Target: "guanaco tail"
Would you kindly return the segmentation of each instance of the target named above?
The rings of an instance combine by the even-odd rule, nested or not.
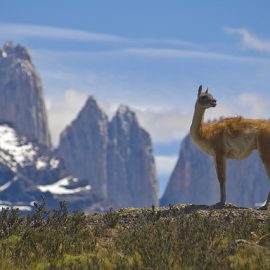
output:
[[[225,186],[226,180],[226,159],[242,160],[248,157],[253,150],[257,149],[269,179],[270,181],[270,122],[267,120],[263,120],[247,119],[242,117],[226,118],[219,121],[208,123],[204,123],[203,120],[206,109],[217,106],[217,102],[209,92],[208,94],[208,88],[204,93],[202,90],[202,86],[200,84],[198,91],[192,123],[190,129],[191,136],[194,142],[200,149],[213,157],[215,162],[216,171],[220,186],[220,201],[218,204],[222,206],[226,204],[226,190]],[[265,205],[259,209],[268,209],[270,202],[270,193],[269,191]]]

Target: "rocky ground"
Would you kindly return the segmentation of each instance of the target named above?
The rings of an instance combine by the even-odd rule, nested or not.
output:
[[[238,207],[234,205],[229,204],[221,207],[215,205],[211,206],[204,205],[182,204],[177,204],[175,205],[171,205],[167,207],[138,208],[123,208],[117,211],[113,211],[113,208],[105,214],[96,214],[88,216],[88,221],[90,226],[95,226],[98,224],[102,224],[108,222],[108,216],[115,217],[115,222],[120,225],[126,227],[131,227],[141,226],[153,221],[160,220],[170,220],[181,217],[188,217],[192,214],[197,214],[203,217],[208,217],[211,219],[224,219],[228,222],[233,220],[238,217],[248,216],[253,218],[259,223],[266,223],[270,217],[270,210],[260,210],[252,208],[244,208]]]

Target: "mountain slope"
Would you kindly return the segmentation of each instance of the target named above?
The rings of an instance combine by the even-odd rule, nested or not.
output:
[[[78,209],[82,210],[86,208],[91,211],[90,206],[95,203],[102,202],[103,198],[97,195],[90,185],[85,180],[77,178],[67,173],[63,161],[52,154],[50,149],[33,141],[28,140],[26,137],[18,135],[14,127],[3,123],[0,127],[0,207],[11,206],[15,206],[25,210],[31,210],[33,206],[33,201],[41,201],[41,196],[45,196],[50,207],[55,207],[61,199],[69,202],[71,209]]]

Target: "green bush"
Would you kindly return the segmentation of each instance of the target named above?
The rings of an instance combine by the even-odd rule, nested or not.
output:
[[[90,231],[87,225],[86,216],[82,213],[77,212],[70,215],[65,202],[61,202],[59,208],[51,211],[46,208],[46,201],[39,205],[35,204],[35,210],[34,214],[21,218],[18,211],[12,209],[10,210],[6,209],[1,212],[0,221],[0,229],[2,233],[0,240],[0,255],[3,261],[12,261],[12,270],[14,266],[23,267],[27,269],[39,262],[46,262],[53,263],[64,257],[65,254],[77,255],[86,252],[90,252],[94,250],[95,244],[95,240]],[[3,269],[0,261],[0,267]]]

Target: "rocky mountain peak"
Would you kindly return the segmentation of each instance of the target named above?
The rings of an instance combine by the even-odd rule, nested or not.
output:
[[[109,122],[107,117],[100,108],[93,97],[89,97],[85,105],[71,125],[62,134],[59,146],[57,152],[66,162],[67,166],[72,174],[80,178],[84,178],[89,180],[89,184],[98,190],[118,207],[133,206],[149,206],[158,204],[158,186],[156,176],[156,170],[152,150],[152,143],[149,135],[145,130],[141,128],[134,112],[128,107],[124,105],[120,106],[112,120]]]
[[[108,196],[121,207],[133,206],[138,207],[149,206],[158,204],[158,187],[155,164],[152,151],[152,144],[150,136],[139,124],[135,113],[127,106],[121,105],[109,125],[109,141],[110,143],[108,149]]]
[[[24,47],[19,44],[15,45],[11,42],[6,42],[1,50],[0,58],[11,58],[17,60],[24,60],[32,62],[31,61],[31,57],[29,51]]]
[[[10,42],[7,42],[0,51],[0,93],[1,97],[0,102],[0,121],[12,123],[18,132],[32,140],[36,140],[42,144],[51,147],[51,143],[45,106],[41,81],[37,72],[31,60],[31,56],[27,49],[20,45],[14,45]]]
[[[99,190],[102,195],[106,197],[107,192],[106,189],[106,166],[107,162],[106,158],[108,137],[107,133],[108,119],[106,115],[99,106],[94,98],[90,96],[76,118],[61,134],[60,142],[57,150],[57,154],[62,157],[65,161],[68,169],[77,177],[87,179],[92,186],[97,190]]]
[[[103,121],[107,122],[108,120],[108,119],[107,115],[106,115],[98,104],[96,100],[93,96],[89,96],[83,107],[79,113],[78,116],[75,121],[85,121],[85,124],[89,123],[93,121],[94,122],[99,121]]]
[[[115,115],[112,119],[110,125],[109,131],[110,133],[114,132],[115,133],[122,134],[126,138],[124,139],[129,141],[131,139],[130,135],[137,129],[141,129],[136,115],[128,106],[124,105],[120,105]]]
[[[100,109],[97,103],[97,101],[94,96],[90,95],[87,99],[84,107],[95,107],[99,109]]]
[[[117,117],[121,118],[125,120],[130,120],[128,121],[135,119],[136,119],[136,114],[126,105],[121,104],[118,109],[116,113],[116,117]]]

